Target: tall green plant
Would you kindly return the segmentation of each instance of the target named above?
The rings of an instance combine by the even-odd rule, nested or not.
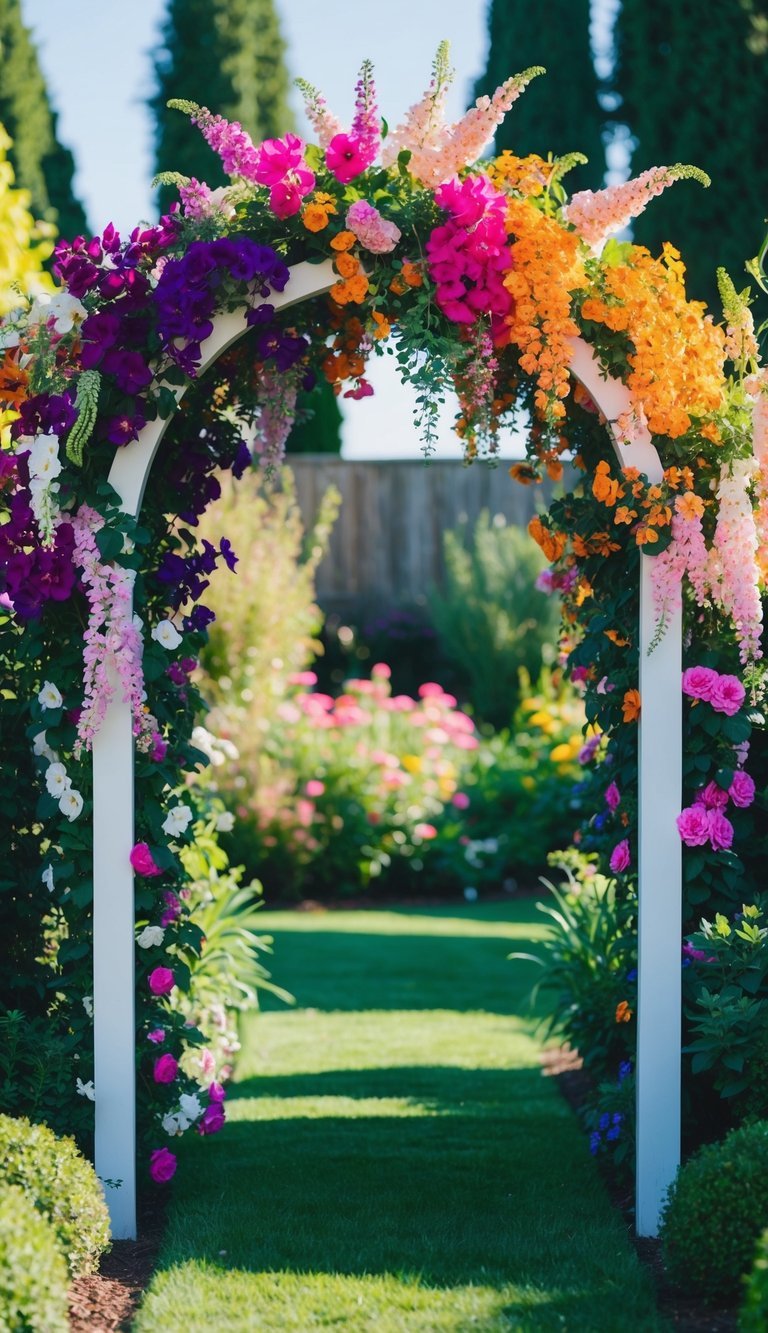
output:
[[[446,575],[444,588],[432,591],[429,601],[430,613],[441,642],[442,652],[463,672],[469,697],[478,717],[497,727],[509,726],[519,698],[521,668],[533,679],[538,678],[547,647],[555,642],[559,607],[534,585],[544,563],[540,553],[528,534],[483,510],[470,536],[466,525],[444,533]]]

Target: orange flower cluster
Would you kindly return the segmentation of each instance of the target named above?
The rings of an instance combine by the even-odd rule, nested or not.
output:
[[[622,711],[623,721],[628,724],[639,719],[641,711],[641,698],[639,690],[634,688],[625,691],[622,702]]]
[[[704,510],[704,501],[693,493],[694,477],[690,467],[670,466],[664,471],[662,485],[649,485],[636,468],[622,469],[622,481],[612,475],[609,463],[602,459],[597,465],[592,483],[592,494],[608,508],[615,508],[614,525],[637,525],[633,533],[638,546],[657,544],[661,530],[669,526],[672,520],[675,494],[680,493],[677,507],[686,517],[701,516]],[[627,503],[619,504],[626,499]]]
[[[419,265],[407,260],[402,263],[401,271],[392,280],[390,284],[390,290],[397,295],[404,295],[411,288],[420,288],[423,284],[423,276]]]
[[[567,539],[565,533],[557,531],[552,532],[544,524],[538,514],[530,520],[528,527],[529,533],[539,546],[548,560],[554,562],[561,558],[565,550]]]
[[[627,383],[636,402],[642,405],[651,433],[677,438],[690,430],[692,417],[710,414],[720,408],[725,381],[723,372],[724,334],[705,313],[704,303],[686,300],[684,284],[684,267],[675,248],[665,242],[662,259],[654,259],[644,247],[633,247],[628,262],[604,269],[601,291],[591,292],[582,305],[582,316],[618,332],[625,332],[635,349],[627,354],[630,368]],[[717,437],[717,428],[708,423],[707,438]]]
[[[622,999],[616,1007],[615,1016],[616,1023],[627,1022],[631,1020],[632,1016],[632,1011],[628,1001]]]
[[[522,158],[518,157],[509,150],[504,150],[501,155],[487,165],[486,171],[493,184],[500,190],[511,190],[526,197],[538,197],[543,193],[554,166],[536,154],[530,154]]]
[[[301,219],[305,228],[312,233],[316,233],[326,228],[329,221],[329,216],[338,212],[333,196],[322,192],[315,192],[302,211]]]
[[[514,314],[507,316],[508,340],[521,350],[520,366],[527,374],[536,375],[538,385],[534,399],[537,410],[552,424],[566,416],[563,400],[569,393],[568,367],[570,356],[567,340],[579,332],[571,316],[571,293],[587,284],[578,236],[541,212],[529,201],[509,198],[507,226],[514,240],[511,245],[511,268],[503,280],[515,302]]]
[[[0,364],[0,402],[7,407],[17,407],[27,398],[29,377],[27,371],[20,365],[20,355],[18,349],[7,350]]]
[[[345,312],[339,312],[338,331],[328,352],[321,364],[324,376],[333,386],[335,393],[339,394],[343,381],[351,379],[358,379],[365,371],[365,358],[362,348],[365,338],[365,329],[363,323],[357,316],[349,315]]]
[[[341,279],[330,290],[330,296],[338,305],[358,304],[363,301],[369,289],[368,279],[362,270],[360,262],[351,252],[358,240],[351,231],[341,231],[331,241],[331,248],[336,252],[334,258],[334,267]]]

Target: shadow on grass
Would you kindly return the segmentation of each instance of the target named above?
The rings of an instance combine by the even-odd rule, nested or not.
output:
[[[443,1066],[410,1065],[375,1068],[325,1070],[320,1072],[253,1076],[232,1086],[230,1105],[243,1098],[315,1098],[319,1097],[374,1098],[403,1098],[411,1100],[432,1113],[483,1117],[493,1108],[502,1108],[505,1114],[514,1114],[514,1098],[521,1093],[521,1080],[526,1080],[525,1107],[530,1113],[533,1100],[550,1097],[548,1090],[542,1083],[540,1068],[536,1066],[526,1071],[505,1069],[484,1069]]]

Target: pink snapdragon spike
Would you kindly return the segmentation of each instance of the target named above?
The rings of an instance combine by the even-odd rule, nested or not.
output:
[[[706,187],[711,183],[709,177],[697,168],[680,164],[672,166],[652,167],[632,180],[597,191],[582,191],[575,194],[564,210],[564,215],[586,243],[598,252],[608,237],[623,229],[644,211],[648,203],[676,180],[694,178]]]
[[[323,150],[327,150],[328,146],[334,137],[343,132],[342,123],[328,110],[326,100],[318,90],[304,79],[299,78],[294,81],[301,92],[304,99],[307,118],[314,131],[318,144]]]
[[[130,862],[133,868],[137,873],[147,877],[152,877],[162,874],[162,870],[155,862],[148,844],[142,842],[135,845],[130,854]]]
[[[206,108],[175,98],[168,106],[183,111],[190,115],[193,123],[200,129],[207,143],[220,158],[225,172],[232,177],[238,177],[255,182],[258,163],[258,152],[251,138],[238,122],[230,122],[220,115],[215,115]]]
[[[177,1157],[164,1147],[152,1152],[150,1156],[150,1176],[155,1183],[166,1183],[175,1175],[177,1164]]]
[[[744,387],[749,397],[752,419],[754,457],[757,465],[756,482],[758,504],[756,516],[756,527],[758,538],[758,550],[768,550],[768,367],[745,378]]]
[[[325,145],[327,167],[341,184],[347,184],[373,165],[378,154],[381,138],[381,126],[377,106],[372,63],[366,59],[363,63],[356,87],[355,114],[349,134],[337,131]]]
[[[713,597],[735,626],[740,647],[740,658],[743,665],[749,665],[761,657],[762,601],[760,592],[761,572],[758,560],[758,535],[753,516],[750,486],[757,467],[754,459],[737,459],[723,465],[717,494],[718,515],[709,567],[709,574]]]

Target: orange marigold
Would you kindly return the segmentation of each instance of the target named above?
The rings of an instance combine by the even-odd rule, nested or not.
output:
[[[316,233],[324,229],[328,224],[328,213],[326,209],[315,203],[310,203],[304,209],[302,215],[302,222],[305,228],[311,232]]]
[[[342,278],[350,278],[356,275],[360,270],[360,261],[349,253],[344,252],[337,255],[334,260],[334,266],[336,270]]]
[[[332,238],[330,242],[331,248],[338,252],[347,251],[351,249],[356,245],[357,241],[355,234],[350,231],[342,231]]]

